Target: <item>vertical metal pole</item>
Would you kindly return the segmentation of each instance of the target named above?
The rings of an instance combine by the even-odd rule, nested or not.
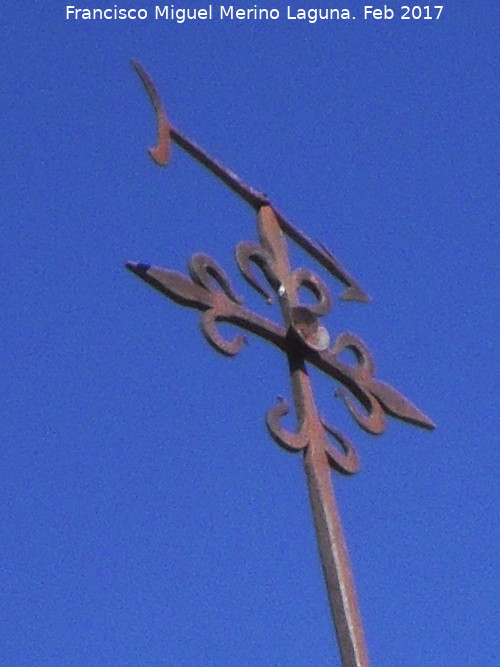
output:
[[[304,361],[289,351],[288,355],[294,400],[301,428],[307,435],[308,445],[304,451],[304,464],[317,540],[330,607],[343,667],[369,667],[369,662],[360,613],[355,590],[355,586],[332,483],[332,470],[327,457],[328,440],[314,401],[311,383]]]
[[[287,354],[291,377],[292,388],[300,432],[304,433],[308,443],[303,457],[321,560],[335,629],[342,659],[343,667],[369,667],[360,614],[356,598],[354,583],[342,530],[340,517],[336,506],[331,479],[332,472],[327,457],[328,442],[324,427],[315,405],[310,378],[305,365],[301,347],[290,341]],[[259,209],[258,218],[259,235],[262,243],[273,256],[275,272],[285,287],[280,297],[280,305],[285,323],[290,326],[292,308],[298,305],[297,285],[290,278],[292,274],[284,234],[272,209],[268,205]]]
[[[323,448],[312,442],[304,454],[304,465],[307,477],[309,493],[324,576],[343,667],[367,667],[369,663],[360,614],[356,596],[354,582],[333,489],[330,467]]]

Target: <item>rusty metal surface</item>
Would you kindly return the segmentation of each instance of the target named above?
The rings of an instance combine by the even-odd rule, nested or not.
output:
[[[163,167],[169,160],[171,139],[206,167],[257,211],[258,242],[241,242],[235,249],[236,265],[247,283],[269,303],[278,300],[283,323],[276,323],[245,307],[243,299],[236,294],[226,273],[212,258],[203,254],[193,255],[188,264],[188,275],[142,263],[128,262],[126,266],[134,274],[175,302],[201,311],[200,325],[205,338],[214,349],[228,357],[240,353],[246,339],[241,333],[228,341],[218,330],[218,322],[231,323],[272,343],[287,356],[297,423],[296,432],[287,431],[280,423],[290,408],[282,397],[267,413],[266,420],[269,433],[278,445],[291,452],[302,452],[325,581],[343,666],[361,667],[369,664],[353,579],[332,486],[331,470],[350,476],[360,468],[358,454],[349,439],[320,416],[315,405],[307,364],[316,367],[341,385],[337,393],[357,424],[370,434],[381,434],[385,429],[387,415],[427,429],[435,428],[433,422],[405,397],[392,387],[376,379],[374,360],[365,343],[352,333],[342,332],[333,339],[321,319],[331,310],[332,302],[329,291],[321,279],[308,269],[294,269],[290,266],[287,238],[302,248],[346,288],[340,298],[367,303],[369,297],[326,247],[313,242],[273,207],[267,196],[246,185],[234,174],[212,158],[170,124],[152,80],[140,64],[132,61],[152,101],[157,120],[158,142],[149,152],[154,161]],[[314,303],[302,303],[298,293],[305,288],[312,295]],[[353,353],[355,362],[347,365],[339,356],[347,349]],[[256,268],[266,282],[257,279]]]

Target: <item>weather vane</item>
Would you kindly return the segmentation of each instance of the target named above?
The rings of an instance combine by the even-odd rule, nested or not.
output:
[[[148,152],[157,165],[165,166],[169,160],[172,140],[208,169],[256,210],[259,242],[239,242],[235,251],[238,268],[247,282],[269,303],[277,298],[282,316],[282,323],[276,323],[247,308],[235,292],[225,271],[207,254],[194,254],[189,261],[189,276],[143,263],[127,262],[129,270],[175,302],[201,310],[201,329],[208,342],[219,352],[232,357],[240,351],[245,340],[243,334],[228,340],[218,331],[217,322],[231,323],[270,342],[287,356],[297,423],[296,432],[287,431],[280,420],[290,409],[282,397],[267,413],[266,420],[268,431],[277,444],[291,452],[302,452],[324,576],[343,667],[366,667],[369,663],[353,579],[331,479],[331,470],[347,475],[355,474],[359,467],[358,455],[349,439],[321,417],[315,404],[307,364],[315,367],[343,386],[337,392],[357,424],[370,434],[381,434],[385,429],[385,419],[387,415],[427,429],[435,428],[433,422],[407,399],[390,386],[375,378],[375,366],[372,355],[362,340],[352,333],[343,332],[333,340],[320,319],[331,310],[331,297],[323,281],[310,270],[290,267],[287,239],[297,244],[346,287],[340,297],[347,301],[368,302],[369,297],[326,247],[312,241],[287,220],[271,203],[267,196],[248,186],[170,124],[153,82],[139,62],[131,61],[148,93],[155,111],[157,123],[157,145]],[[302,303],[298,293],[303,287],[313,295],[314,303]],[[354,354],[355,363],[351,365],[340,359],[346,349]],[[255,275],[256,267],[267,282],[263,285]]]

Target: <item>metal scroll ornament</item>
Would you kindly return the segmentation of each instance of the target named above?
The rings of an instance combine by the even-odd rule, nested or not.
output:
[[[241,242],[235,249],[237,266],[245,281],[269,303],[278,301],[282,315],[282,323],[274,322],[247,308],[235,291],[225,270],[207,254],[195,254],[189,259],[189,275],[143,263],[127,262],[129,270],[176,303],[201,310],[201,329],[208,343],[216,350],[226,356],[238,355],[246,339],[242,333],[229,340],[218,329],[219,322],[229,323],[267,340],[281,350],[288,358],[297,423],[296,432],[290,432],[282,426],[281,419],[289,410],[288,402],[281,398],[267,413],[266,421],[269,432],[277,444],[291,452],[302,451],[326,585],[343,665],[369,665],[352,577],[331,481],[330,469],[349,475],[357,472],[359,465],[358,455],[349,439],[320,416],[315,405],[307,365],[315,366],[342,386],[337,392],[356,423],[370,434],[381,434],[385,429],[387,415],[427,429],[435,428],[433,422],[411,402],[391,386],[377,379],[373,357],[363,341],[354,334],[345,332],[332,339],[321,319],[331,311],[332,303],[328,289],[321,279],[310,270],[290,267],[287,242],[295,242],[346,288],[340,298],[349,301],[368,302],[369,297],[326,247],[313,242],[286,219],[271,203],[267,197],[248,186],[170,124],[152,80],[140,63],[131,61],[150,97],[157,119],[157,145],[148,152],[157,165],[165,166],[169,160],[172,141],[184,149],[254,208],[257,216],[258,242]],[[353,353],[354,364],[344,363],[342,354],[346,349]],[[313,302],[303,303],[299,296],[305,288],[310,294]]]

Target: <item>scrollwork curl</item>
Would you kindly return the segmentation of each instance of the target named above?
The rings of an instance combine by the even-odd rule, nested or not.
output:
[[[236,245],[235,254],[238,267],[245,280],[258,292],[265,298],[268,304],[272,304],[273,298],[269,291],[260,283],[251,270],[251,263],[255,264],[262,272],[274,290],[278,290],[280,284],[274,272],[274,262],[269,252],[262,246],[258,244],[247,242],[243,242]]]
[[[343,453],[334,448],[327,440],[325,450],[327,455],[330,467],[345,475],[352,475],[359,471],[360,464],[358,455],[350,440],[338,430],[331,426],[321,417],[321,422],[326,432],[330,434],[335,439],[342,449]]]

